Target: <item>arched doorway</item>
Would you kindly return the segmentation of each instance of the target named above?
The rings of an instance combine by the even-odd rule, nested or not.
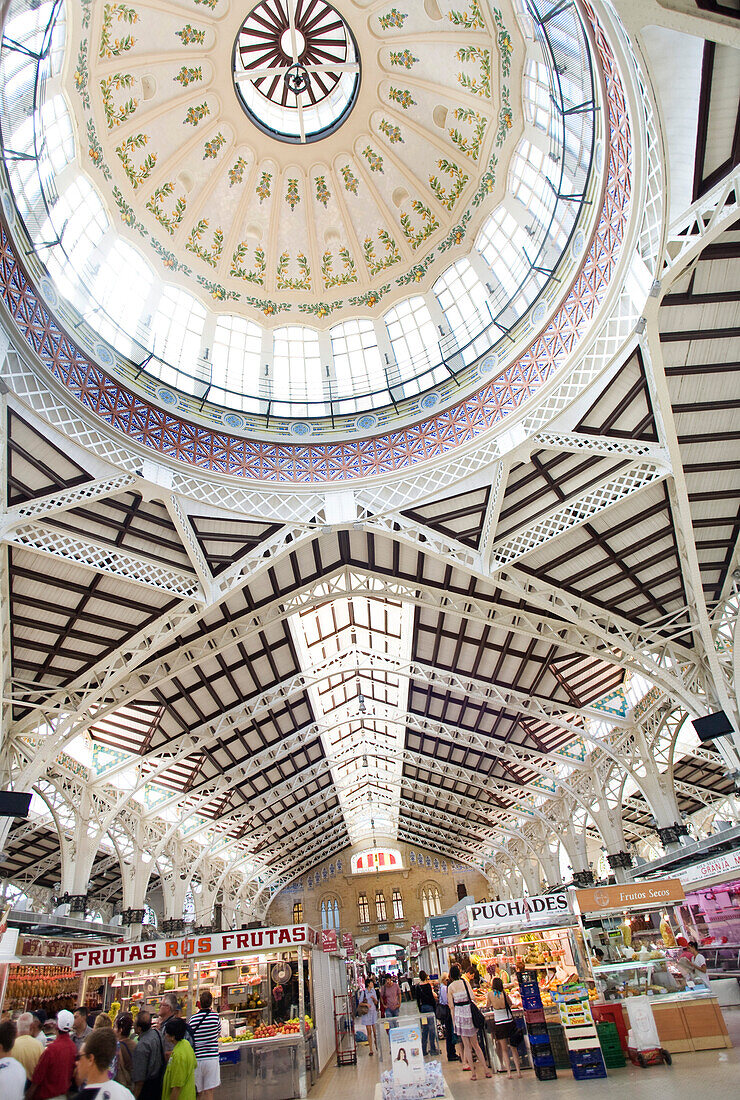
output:
[[[405,970],[406,962],[406,947],[399,943],[383,943],[377,945],[366,952],[366,958],[369,957],[367,968],[377,976],[380,972],[399,974]],[[403,953],[403,957],[399,958],[397,953]]]

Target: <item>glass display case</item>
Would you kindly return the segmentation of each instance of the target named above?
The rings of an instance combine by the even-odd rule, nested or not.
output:
[[[593,966],[593,970],[599,995],[606,1001],[613,1000],[623,1000],[628,997],[643,995],[654,997],[661,997],[689,992],[694,996],[702,992],[709,993],[709,989],[688,979],[675,960],[664,955],[656,958],[617,961]]]

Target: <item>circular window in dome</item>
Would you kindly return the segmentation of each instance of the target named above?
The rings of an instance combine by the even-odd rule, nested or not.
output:
[[[356,101],[360,84],[360,57],[354,37],[343,17],[325,0],[261,0],[244,21],[235,42],[233,68],[237,95],[247,115],[258,128],[279,140],[291,143],[313,143],[332,133],[346,120]]]

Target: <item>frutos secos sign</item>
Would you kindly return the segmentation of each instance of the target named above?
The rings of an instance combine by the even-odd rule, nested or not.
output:
[[[463,926],[467,922],[467,933],[489,931],[504,925],[525,924],[530,921],[542,922],[555,921],[572,913],[569,895],[566,891],[543,896],[534,896],[483,903],[468,906],[464,912],[464,919],[460,921],[462,932]]]

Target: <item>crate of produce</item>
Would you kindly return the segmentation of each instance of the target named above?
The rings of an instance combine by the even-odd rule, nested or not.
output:
[[[550,1050],[545,1051],[541,1048],[532,1048],[532,1059],[535,1067],[544,1067],[549,1066],[554,1067],[555,1063],[554,1058]]]
[[[528,1029],[531,1024],[545,1024],[545,1015],[541,1008],[529,1009],[524,1008],[524,1016]]]
[[[603,1064],[603,1056],[600,1047],[586,1049],[570,1052],[570,1061],[572,1066],[582,1066],[596,1064]]]
[[[540,1048],[544,1046],[551,1047],[549,1035],[545,1032],[545,1034],[533,1034],[530,1030],[529,1035],[529,1039],[531,1046]]]
[[[557,1073],[554,1066],[540,1066],[542,1067],[535,1066],[535,1072],[536,1078],[541,1081],[553,1080],[557,1079]]]
[[[535,1042],[535,1038],[541,1041],[542,1036],[545,1040],[549,1039],[549,1032],[548,1025],[544,1022],[529,1021],[527,1026],[527,1030],[531,1040]]]

